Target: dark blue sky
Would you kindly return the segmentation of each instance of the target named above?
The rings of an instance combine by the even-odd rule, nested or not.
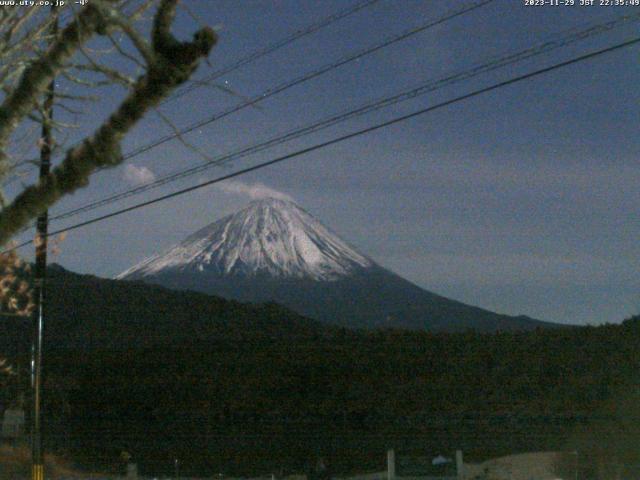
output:
[[[73,270],[111,276],[241,206],[260,188],[284,192],[371,258],[429,290],[495,311],[561,322],[584,323],[618,322],[640,310],[640,223],[637,219],[640,202],[640,134],[640,48],[635,46],[478,97],[261,171],[75,232],[64,242],[58,262]],[[188,141],[208,155],[215,156],[460,69],[553,39],[561,32],[627,15],[640,15],[640,7],[527,7],[519,0],[500,0],[342,67],[188,135]],[[376,4],[219,79],[218,83],[247,98],[467,3],[461,1],[381,0]],[[192,14],[203,23],[219,27],[220,41],[199,78],[355,2],[323,0],[184,0]],[[388,119],[637,35],[637,22],[546,55],[462,82],[251,157],[94,212],[54,225],[59,227],[246,166]],[[135,158],[127,166],[97,175],[89,188],[64,201],[55,211],[61,211],[140,182],[205,160],[177,141]],[[216,88],[206,86],[160,108],[178,126],[184,126],[242,101]],[[127,140],[125,152],[171,130],[152,114]],[[180,36],[194,30],[195,20],[183,11],[176,24]],[[104,99],[90,116],[95,120],[113,106],[113,99]]]

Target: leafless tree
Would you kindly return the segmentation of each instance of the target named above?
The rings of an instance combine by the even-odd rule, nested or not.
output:
[[[51,122],[51,127],[63,131],[71,125],[46,118],[43,103],[52,82],[57,78],[68,85],[77,85],[86,96],[57,90],[55,97],[56,105],[72,113],[74,102],[87,101],[100,92],[100,88],[122,87],[124,91],[112,112],[84,138],[71,147],[56,145],[60,159],[46,178],[24,187],[8,201],[3,201],[0,212],[0,245],[4,246],[36,217],[65,196],[87,185],[92,174],[100,169],[115,166],[122,162],[121,143],[128,132],[151,110],[171,94],[174,89],[189,79],[202,59],[206,58],[217,39],[215,32],[207,27],[197,30],[190,41],[179,41],[171,32],[179,0],[93,0],[75,10],[69,8],[55,9],[53,14],[41,7],[0,7],[0,84],[2,91],[0,110],[0,183],[19,172],[19,166],[26,161],[20,150],[28,150],[30,142],[39,137],[43,122]],[[110,45],[104,52],[98,52],[92,42],[101,42]],[[100,53],[120,57],[120,62],[105,61]],[[124,68],[122,60],[128,61],[132,68]],[[53,28],[53,22],[59,23],[59,28]]]

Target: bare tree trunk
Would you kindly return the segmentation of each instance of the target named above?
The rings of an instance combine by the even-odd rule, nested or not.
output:
[[[38,183],[26,188],[8,205],[0,212],[0,245],[4,245],[33,219],[45,211],[64,196],[86,186],[92,173],[101,168],[116,166],[123,161],[120,145],[124,137],[141,119],[146,113],[192,75],[202,58],[206,57],[218,39],[215,33],[211,28],[203,28],[195,33],[192,41],[180,42],[170,32],[178,0],[161,0],[154,18],[150,44],[133,32],[124,27],[143,57],[147,62],[146,73],[135,81],[128,95],[104,123],[78,146],[68,151],[63,161]],[[25,71],[15,90],[5,100],[0,109],[0,164],[6,160],[5,150],[7,139],[18,123],[33,107],[34,102],[61,67],[64,60],[69,58],[94,32],[100,34],[122,25],[124,20],[109,9],[110,0],[93,0],[77,19],[64,29],[46,54]]]

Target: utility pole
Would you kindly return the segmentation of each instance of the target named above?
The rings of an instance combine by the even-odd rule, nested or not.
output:
[[[32,398],[31,438],[32,448],[32,480],[44,480],[44,457],[42,441],[42,364],[45,302],[45,289],[47,257],[48,210],[44,210],[37,219],[35,250],[34,295],[35,305],[33,321],[32,360],[31,362]],[[41,182],[50,175],[51,155],[53,144],[53,134],[52,125],[55,88],[55,79],[52,79],[47,89],[43,107],[43,120],[41,134],[40,159],[40,167],[39,178]],[[57,35],[58,23],[54,5],[50,9],[54,17],[50,31],[53,38]]]

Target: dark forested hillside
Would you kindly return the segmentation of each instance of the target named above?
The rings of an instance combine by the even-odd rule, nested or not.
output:
[[[192,292],[176,292],[160,287],[133,282],[123,282],[72,273],[54,265],[50,270],[48,281],[46,339],[48,350],[79,349],[83,351],[140,349],[202,341],[206,342],[223,337],[242,338],[247,335],[280,338],[316,335],[327,330],[319,323],[305,318],[275,304],[250,305]],[[26,324],[25,320],[6,317],[0,324],[0,346],[12,350],[15,343],[8,341],[20,331],[20,324]]]
[[[640,459],[627,443],[639,439],[635,412],[639,368],[640,320],[636,318],[619,325],[525,332],[436,334],[398,331],[355,332],[343,329],[327,329],[274,305],[248,306],[193,293],[177,293],[157,287],[96,279],[58,271],[53,278],[46,364],[49,447],[90,468],[117,469],[121,450],[131,451],[144,473],[169,474],[173,458],[180,457],[185,474],[300,472],[318,455],[323,455],[337,472],[382,468],[385,448],[440,452],[462,448],[471,459],[529,450],[572,449],[596,452],[588,458],[616,458],[630,467]],[[584,461],[584,479],[597,463]]]
[[[84,358],[68,356],[59,364],[76,375],[74,390],[67,393],[74,432],[84,438],[96,438],[96,432],[108,432],[112,454],[125,447],[137,451],[142,463],[163,464],[162,456],[176,450],[197,470],[257,473],[283,468],[300,470],[309,457],[323,451],[340,470],[374,468],[384,457],[385,447],[433,450],[463,448],[468,454],[479,458],[517,451],[564,449],[576,442],[585,450],[591,445],[587,434],[598,423],[618,440],[630,430],[618,431],[631,412],[610,405],[630,405],[621,397],[637,388],[638,357],[635,351],[640,335],[637,325],[485,335],[474,334],[434,335],[383,331],[366,335],[347,332],[295,340],[264,339],[175,345],[170,348],[99,354]],[[178,439],[191,438],[189,450]],[[598,448],[603,448],[606,437],[598,436]]]

